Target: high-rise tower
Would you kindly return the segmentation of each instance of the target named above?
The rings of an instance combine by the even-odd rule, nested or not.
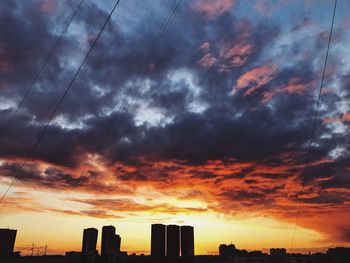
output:
[[[98,234],[98,230],[94,228],[88,228],[83,230],[83,235],[82,250],[82,254],[87,254],[92,251],[96,251],[96,247]]]
[[[107,255],[116,251],[115,231],[115,227],[113,226],[103,226],[102,230],[101,249],[101,256],[103,256]]]
[[[101,249],[101,261],[102,263],[109,262],[116,262],[120,256],[120,252],[121,238],[120,236],[115,234],[116,231],[114,226],[103,226],[102,230]]]
[[[0,229],[0,257],[8,257],[12,255],[13,253],[15,242],[16,238],[17,230],[7,229]]]
[[[177,225],[168,225],[167,228],[167,239],[166,237],[167,243],[166,241],[167,246],[166,248],[167,254],[167,258],[170,260],[175,260],[179,258],[180,254],[180,227]]]
[[[83,230],[83,234],[82,251],[82,262],[84,263],[89,262],[93,262],[96,256],[97,256],[96,243],[97,245],[98,230],[94,228],[88,228]]]
[[[152,224],[151,229],[151,255],[153,262],[163,262],[165,255],[166,234],[166,226],[162,224]]]
[[[117,254],[120,254],[121,241],[121,237],[119,235],[115,235],[115,247]]]
[[[190,258],[194,256],[194,228],[191,226],[181,226],[181,257],[184,258]]]

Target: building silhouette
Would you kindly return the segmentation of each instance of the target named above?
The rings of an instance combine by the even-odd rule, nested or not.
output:
[[[101,249],[101,262],[104,263],[111,262],[115,262],[117,261],[120,254],[120,251],[121,239],[119,235],[116,235],[116,230],[114,226],[103,226],[102,230]]]
[[[116,245],[115,238],[115,227],[113,226],[103,226],[102,230],[101,249],[101,256],[103,256],[107,255],[111,252],[114,252],[115,248],[115,243]]]
[[[88,228],[83,230],[83,235],[82,248],[81,259],[82,263],[90,263],[94,262],[97,255],[98,254],[96,248],[98,234],[98,230],[94,228]]]
[[[161,262],[178,262],[181,253],[182,262],[193,262],[194,256],[194,228],[190,226],[166,225],[160,224],[152,224],[151,229],[151,254],[152,262],[158,263]]]
[[[181,239],[181,257],[186,258],[190,258],[194,256],[194,228],[191,226],[181,226],[181,235],[180,233]]]
[[[119,234],[118,236],[116,233],[115,238],[115,248],[117,253],[120,253],[121,242],[121,238]]]
[[[64,263],[75,263],[79,262],[83,263],[84,261],[83,257],[82,256],[82,252],[70,251],[68,252],[66,252],[65,255],[66,262]]]
[[[168,225],[166,228],[167,232],[166,237],[166,254],[169,261],[173,261],[179,258],[180,256],[180,227],[177,225]]]
[[[270,256],[275,257],[283,257],[287,255],[287,250],[284,248],[271,248],[270,251]]]
[[[16,238],[17,230],[9,229],[0,229],[0,257],[4,258],[5,257],[9,257],[13,255],[13,252]]]
[[[232,260],[236,253],[236,248],[234,244],[227,245],[225,244],[220,244],[219,249],[219,256],[224,260]]]
[[[350,262],[350,248],[338,247],[334,247],[336,248],[332,248],[328,249],[327,253],[329,257],[329,262],[331,263]]]
[[[165,257],[166,234],[166,226],[162,224],[152,224],[151,229],[151,253],[152,261],[155,262],[163,262]]]
[[[181,226],[180,230],[180,238],[181,254],[182,262],[187,263],[193,263],[194,261],[194,228],[191,226]]]
[[[329,248],[326,254],[319,252],[314,254],[288,253],[285,248],[274,248],[270,249],[270,254],[260,251],[248,251],[244,249],[238,249],[232,244],[227,245],[222,243],[219,247],[219,255],[210,255],[194,256],[194,228],[191,226],[186,226],[153,224],[151,230],[151,256],[142,254],[138,255],[134,253],[128,256],[126,252],[120,252],[121,236],[117,235],[114,226],[104,226],[102,229],[102,238],[101,242],[103,247],[101,256],[99,256],[96,247],[98,235],[98,230],[94,228],[88,228],[83,230],[82,248],[81,252],[69,251],[64,255],[41,255],[21,256],[19,252],[13,252],[17,231],[8,229],[0,229],[0,262],[3,263],[152,263],[241,263],[346,263],[350,262],[350,248],[342,247]]]

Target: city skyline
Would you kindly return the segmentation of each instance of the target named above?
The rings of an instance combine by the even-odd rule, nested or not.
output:
[[[167,225],[156,223],[151,224],[149,246],[150,244],[149,254],[140,253],[141,256],[146,255],[150,256],[157,261],[159,259],[163,260],[166,258],[190,258],[194,256],[201,256],[194,253],[195,243],[195,232],[193,226],[185,225],[175,225],[173,224]],[[81,244],[81,250],[73,251],[67,251],[64,253],[81,253],[82,256],[95,255],[105,256],[114,254],[137,255],[134,251],[123,251],[121,248],[121,237],[117,232],[116,226],[111,225],[103,225],[100,231],[94,227],[90,227],[82,229]],[[8,228],[0,228],[0,253],[1,257],[11,257],[15,256],[21,255],[24,251],[17,251],[15,246],[17,235],[17,230]],[[223,257],[234,254],[239,250],[232,242],[228,244],[222,243],[218,246],[217,253],[208,254],[212,256],[219,255]],[[259,252],[266,253],[268,250],[270,255],[291,254],[286,248],[278,247],[261,250],[253,250],[251,251],[243,249],[240,251],[253,252]],[[38,253],[39,256],[47,256],[47,247],[46,245],[44,253]],[[31,256],[36,256],[34,250],[36,247],[33,242]],[[302,253],[297,251],[293,254],[311,254],[311,251],[306,251],[309,253]],[[326,250],[332,250],[339,248],[344,249],[341,247],[330,247]],[[350,248],[346,248],[350,253]],[[98,246],[98,240],[100,244]]]
[[[80,251],[67,251],[64,255],[47,255],[47,245],[43,254],[35,253],[35,248],[33,244],[30,256],[21,255],[23,251],[14,251],[14,245],[16,238],[17,230],[11,229],[0,229],[0,259],[6,263],[31,262],[54,263],[119,263],[135,262],[144,263],[215,263],[288,263],[344,263],[350,261],[350,248],[338,247],[328,248],[326,253],[288,253],[286,248],[270,248],[268,253],[258,250],[250,251],[238,248],[233,244],[225,244],[221,243],[218,247],[218,254],[205,256],[194,254],[194,227],[186,225],[165,225],[157,223],[151,225],[151,239],[150,241],[151,251],[150,255],[130,253],[120,250],[122,237],[118,235],[115,226],[103,226],[101,230],[101,251],[97,251],[97,246],[98,229],[91,227],[83,229],[82,238],[82,246]]]
[[[120,250],[150,254],[151,224],[157,224],[195,227],[194,253],[208,255],[218,252],[218,243],[230,244],[232,240],[237,247],[253,250],[283,247],[290,251],[326,251],[330,246],[350,247],[350,64],[348,57],[350,40],[349,1],[345,0],[110,0],[54,0],[13,1],[3,0],[0,7],[0,227],[17,229],[16,248],[32,246],[48,247],[48,254],[62,254],[70,250],[81,250],[82,229],[90,227],[117,226],[117,235],[114,228],[104,228],[112,249],[123,237]],[[166,228],[170,235],[178,236],[182,228]],[[101,252],[101,235],[95,240]],[[177,244],[182,240],[168,239]]]
[[[196,245],[194,245],[198,239],[194,233],[194,227],[187,225],[176,225],[172,224],[166,225],[158,223],[151,225],[148,243],[149,249],[138,251],[130,247],[126,250],[121,241],[121,235],[117,234],[116,226],[108,225],[101,226],[100,230],[94,227],[90,227],[82,229],[82,234],[80,238],[80,244],[76,244],[73,248],[65,251],[55,251],[51,249],[46,245],[32,243],[25,246],[17,246],[18,230],[7,228],[0,228],[0,253],[4,249],[8,253],[12,252],[19,253],[23,256],[63,255],[67,253],[82,253],[82,263],[86,262],[83,258],[88,255],[92,256],[100,255],[102,259],[104,255],[125,253],[130,256],[131,255],[151,256],[156,259],[153,263],[161,262],[165,259],[191,258],[191,255],[200,256],[213,256],[231,254],[239,250],[232,240],[226,244],[218,240],[215,241],[218,245],[216,250],[210,251],[206,253],[197,253],[195,249]],[[316,248],[296,248],[292,251],[282,246],[265,247],[260,249],[254,248],[244,248],[243,251],[252,252],[261,252],[266,254],[270,254],[275,250],[277,252],[301,254],[307,255],[311,253],[325,253],[331,249],[342,248],[342,246],[334,246],[330,247]],[[178,235],[178,240],[174,239],[174,230],[176,230]],[[168,229],[169,225],[172,233],[169,235]],[[186,231],[185,238],[181,232]],[[127,235],[123,240],[128,239]],[[171,241],[168,243],[168,236]],[[201,241],[196,244],[200,245]],[[173,247],[169,250],[169,246]]]

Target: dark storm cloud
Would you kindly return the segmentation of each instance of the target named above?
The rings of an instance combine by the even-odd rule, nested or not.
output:
[[[26,180],[31,181],[35,181],[40,179],[39,173],[41,172],[36,165],[27,165],[27,167],[22,174],[20,179],[26,181]],[[17,174],[20,168],[20,165],[18,164],[10,164],[4,163],[6,164],[2,164],[0,168],[1,169],[1,173],[3,177],[8,177],[10,178]]]
[[[1,25],[0,42],[8,64],[8,68],[1,70],[1,80],[9,84],[11,84],[26,81],[37,71],[38,59],[42,57],[42,53],[47,50],[47,45],[52,43],[50,31],[46,22],[46,19],[41,15],[37,15],[37,5],[34,4],[31,8],[23,8],[18,2],[10,1],[3,1],[0,19]],[[17,12],[24,12],[31,18],[30,22],[24,17],[19,16]],[[26,35],[26,38],[20,38]],[[37,40],[41,38],[41,42]]]
[[[347,189],[350,188],[350,180],[347,178],[339,178],[339,176],[334,176],[330,179],[322,181],[320,185],[324,188],[343,188]],[[343,174],[346,175],[346,173]]]
[[[239,118],[234,118],[225,109],[213,108],[202,114],[194,114],[190,113],[179,116],[170,124],[163,128],[154,128],[149,131],[150,140],[147,140],[148,146],[160,151],[160,155],[171,158],[188,160],[194,162],[203,162],[207,160],[218,159],[228,157],[235,157],[239,159],[257,159],[266,157],[266,154],[273,154],[279,151],[284,151],[283,146],[287,139],[293,135],[293,130],[289,130],[283,123],[277,123],[270,117],[268,112],[259,112],[249,113]],[[267,123],[259,123],[254,120],[265,119]],[[149,145],[150,142],[155,142],[157,145]],[[278,140],[281,140],[282,144],[277,144]],[[270,119],[271,125],[268,124]]]
[[[192,97],[190,93],[188,85],[185,83],[180,83],[174,87],[173,83],[168,81],[164,83],[159,83],[159,88],[155,88],[152,90],[151,101],[152,99],[151,106],[163,109],[169,114],[176,114],[187,111],[188,103]]]
[[[349,76],[342,76],[343,97],[334,92],[323,95],[317,126],[311,160],[312,165],[306,173],[302,171],[313,121],[316,89],[320,70],[312,58],[317,58],[325,46],[317,41],[311,45],[300,42],[283,46],[285,62],[282,67],[276,60],[275,41],[283,34],[280,26],[271,22],[252,23],[238,18],[228,11],[209,19],[193,11],[189,4],[184,4],[151,61],[144,62],[151,48],[156,43],[159,29],[171,7],[170,2],[151,3],[151,9],[137,10],[141,15],[125,22],[126,16],[122,13],[133,7],[131,2],[122,6],[102,35],[54,120],[31,159],[59,167],[41,171],[39,166],[27,166],[19,180],[62,189],[72,188],[110,193],[116,189],[98,183],[94,170],[82,176],[64,171],[64,168],[79,168],[90,153],[103,156],[100,161],[111,166],[117,162],[146,170],[126,172],[124,167],[115,169],[114,177],[125,182],[171,182],[170,173],[182,171],[180,166],[185,164],[194,167],[189,172],[193,180],[213,180],[218,185],[230,179],[244,179],[246,184],[252,186],[266,179],[280,180],[299,176],[308,184],[315,184],[322,189],[346,187],[349,183],[345,176],[349,163],[337,156],[330,162],[318,162],[330,158],[330,152],[340,145],[349,147],[348,130],[341,134],[334,132],[334,128],[320,121],[330,111],[337,111],[340,101],[349,99]],[[0,51],[1,101],[10,105],[0,109],[0,129],[14,110],[11,101],[17,101],[36,73],[75,6],[72,2],[58,5],[50,16],[39,8],[40,0],[33,5],[5,0],[0,18]],[[39,82],[1,143],[0,154],[2,159],[14,162],[26,158],[33,143],[69,81],[107,14],[106,10],[90,1],[80,11],[69,34],[65,37]],[[222,188],[221,198],[240,201],[251,200],[267,203],[273,200],[273,195],[284,190],[283,183],[268,188],[260,186],[255,189],[233,190]],[[213,160],[222,160],[227,166],[232,158],[240,162],[252,162],[251,166],[222,176],[212,171],[195,170],[201,165]],[[134,82],[136,86],[146,77],[128,114],[115,112]],[[237,81],[257,68],[264,69],[269,76],[268,80],[251,79],[238,89]],[[327,198],[315,197],[304,199],[305,203],[341,203],[346,201],[345,195],[329,194]],[[155,162],[175,160],[182,165],[159,169],[142,160],[148,157]],[[14,176],[19,165],[4,163],[1,167],[1,176],[6,177]],[[142,106],[152,108],[167,120],[156,124],[151,122],[154,112],[148,113]],[[297,31],[310,25],[310,19],[306,18],[291,31]],[[271,172],[271,168],[286,167],[283,171]],[[181,69],[185,77],[173,79]],[[294,158],[283,157],[292,152]],[[191,78],[194,83],[188,83],[186,77]],[[248,94],[248,89],[258,87]],[[259,171],[261,165],[268,169]],[[198,104],[204,107],[197,110]]]
[[[10,70],[0,72],[2,79],[8,89],[2,91],[2,96],[16,103],[22,97],[52,49],[76,7],[77,3],[68,2],[55,4],[54,16],[46,13],[39,8],[43,1],[35,1],[34,3],[17,5],[1,16],[3,26],[0,34],[1,42],[1,47],[4,51],[9,61]],[[34,88],[22,107],[39,120],[46,120],[56,104],[64,89],[72,77],[77,67],[72,62],[78,63],[82,60],[87,48],[92,42],[108,14],[92,2],[85,1],[60,43]],[[97,111],[95,95],[86,81],[81,80],[75,85],[85,87],[79,89],[80,92],[72,95],[84,99],[84,103],[77,103],[82,101],[73,100],[68,106],[61,109],[63,113],[67,112],[82,115]],[[111,97],[105,96],[98,102],[109,101]],[[111,31],[115,32],[114,26],[110,25],[106,31]],[[115,39],[119,38],[117,33]]]
[[[45,176],[42,176],[40,168],[35,165],[27,165],[26,169],[21,174],[18,179],[23,181],[32,182],[39,181],[37,182],[46,186],[50,186],[54,183],[61,184],[67,187],[74,187],[82,185],[87,182],[88,178],[84,177],[78,178],[74,178],[72,175],[64,173],[61,171],[50,169],[44,171]],[[19,170],[20,166],[19,164],[5,164],[7,163],[1,165],[1,169],[3,176],[11,177],[15,173]]]
[[[130,138],[136,137],[139,133],[136,128],[129,115],[121,114],[116,113],[110,116],[98,118],[94,118],[87,120],[85,129],[64,129],[56,125],[51,125],[38,147],[36,151],[33,151],[30,157],[33,159],[39,159],[51,163],[72,167],[76,166],[81,159],[84,152],[93,152],[102,153],[110,148],[114,144],[122,149],[124,140],[120,140],[127,134]],[[11,128],[11,134],[6,135],[9,139],[2,141],[1,156],[11,158],[15,158],[19,157],[24,159],[29,156],[28,153],[32,146],[32,140],[38,135],[42,128],[42,125],[30,125],[26,127],[24,122],[22,126],[17,125]],[[121,152],[122,157],[128,153]],[[24,134],[27,136],[22,136]]]
[[[63,129],[58,126],[54,126],[47,131],[44,141],[35,156],[46,161],[71,165],[78,160],[76,156],[79,152],[76,148],[85,147],[96,152],[104,152],[103,146],[94,148],[94,141],[100,141],[90,137],[101,136],[98,132],[100,128],[105,131],[109,130],[108,122],[100,123],[99,119],[103,110],[117,106],[119,101],[113,100],[113,94],[123,93],[120,87],[141,71],[135,69],[135,62],[142,65],[147,53],[147,48],[138,48],[141,41],[146,47],[151,45],[153,41],[149,36],[156,30],[146,28],[134,35],[127,35],[124,40],[115,27],[109,27],[109,31],[105,32],[106,38],[102,38],[77,82],[70,93],[61,110],[62,116],[69,122],[75,123],[85,116],[89,117],[85,127],[81,129]],[[205,32],[199,25],[204,21],[199,17],[190,15],[188,9],[184,8],[184,14],[180,15],[179,22],[174,25],[159,51],[154,69],[150,73],[150,77],[159,84],[152,86],[150,104],[159,108],[167,108],[166,112],[174,114],[188,110],[188,103],[193,96],[189,92],[189,87],[184,84],[180,89],[174,89],[164,75],[166,70],[183,66],[191,67],[196,69],[197,78],[203,80],[212,78],[209,83],[202,83],[205,88],[203,92],[214,106],[213,100],[219,93],[213,94],[211,90],[211,83],[215,84],[216,89],[226,89],[221,92],[220,98],[223,99],[231,85],[220,85],[220,79],[228,80],[227,75],[223,78],[218,72],[210,76],[204,77],[209,72],[202,72],[194,62],[192,52],[196,51],[204,41],[217,38],[222,35],[234,42],[235,29],[231,26],[236,20],[228,14],[215,20],[213,24],[208,23],[209,33]],[[213,153],[208,153],[209,148],[213,146],[214,142],[210,143],[210,137],[221,133],[229,124],[230,119],[224,120],[228,123],[219,123],[219,120],[211,120],[211,113],[203,116],[184,112],[184,116],[177,117],[176,121],[165,128],[146,129],[138,126],[139,134],[145,135],[140,138],[136,135],[130,145],[120,142],[116,142],[117,151],[115,158],[128,158],[133,155],[155,150],[158,146],[152,137],[160,132],[160,140],[163,136],[165,141],[160,143],[160,154],[181,159],[187,158],[191,161],[204,161],[208,158],[220,158],[230,153],[229,149],[220,149]],[[59,63],[54,63],[52,70],[58,73],[58,81],[46,76],[39,86],[43,87],[35,89],[26,107],[30,117],[27,121],[16,120],[15,130],[7,137],[19,138],[21,133],[26,133],[26,141],[7,139],[15,143],[4,147],[2,152],[2,156],[16,156],[15,151],[20,156],[24,156],[30,147],[30,143],[37,135],[42,127],[39,123],[33,126],[33,120],[47,119],[63,89],[59,88],[53,90],[44,88],[58,84],[62,88],[62,82],[67,83],[71,70],[65,72]],[[206,117],[211,122],[217,122],[222,129],[214,134],[209,130],[204,130],[201,138],[209,143],[191,153],[189,148],[183,154],[176,148],[182,148],[182,143],[178,139],[186,143],[193,138],[179,138],[192,121],[202,127],[206,121]],[[91,16],[96,15],[100,18],[93,22],[96,28],[104,14],[100,9],[96,8],[96,14],[91,14],[93,7],[89,6],[82,9],[77,18],[84,22],[85,28],[91,26]],[[26,31],[43,32],[50,38],[51,30],[36,30],[35,26],[48,23],[46,15],[38,13],[34,16],[40,18],[40,22],[32,22],[33,26]],[[261,49],[268,41],[263,38],[263,24],[253,35],[255,42],[259,44],[256,49]],[[65,51],[77,44],[76,40],[62,44]],[[22,32],[14,42],[21,42],[29,32]],[[93,85],[99,85],[104,94],[100,95]],[[183,33],[183,23],[188,23],[192,25]],[[118,48],[108,49],[106,45],[114,43]],[[259,55],[257,51],[250,56],[252,60]],[[114,144],[106,139],[106,146]],[[124,135],[132,134],[133,127]],[[44,36],[35,36],[34,39],[42,39]],[[15,144],[26,146],[23,150]],[[202,149],[204,156],[197,156]],[[12,18],[17,22],[17,16],[13,14]],[[223,107],[220,111],[224,112],[228,109]],[[224,148],[232,147],[232,143]],[[44,42],[42,45],[51,46]],[[220,144],[225,143],[223,138]],[[176,130],[173,135],[172,128]],[[94,117],[89,116],[94,113]]]
[[[300,198],[301,201],[305,203],[314,204],[324,204],[322,205],[328,204],[335,205],[344,204],[348,201],[350,200],[349,196],[347,194],[337,193],[329,193],[325,192],[323,193],[319,193],[319,195],[315,197],[305,198]]]
[[[30,164],[25,167],[21,173],[18,173],[21,163],[3,163],[0,167],[0,171],[3,178],[7,178],[12,179],[15,174],[16,176],[16,181],[20,182],[20,185],[27,187],[41,188],[45,190],[50,190],[54,189],[59,190],[69,190],[73,189],[85,192],[104,194],[119,192],[125,194],[129,194],[133,193],[129,189],[117,186],[110,186],[103,183],[99,182],[101,174],[87,169],[83,175],[79,175],[71,174],[56,168],[47,168],[43,169],[35,164]]]

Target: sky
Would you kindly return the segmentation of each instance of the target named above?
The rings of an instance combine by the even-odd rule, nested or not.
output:
[[[50,254],[80,249],[83,229],[91,226],[101,230],[103,225],[114,225],[122,238],[122,250],[148,254],[150,250],[150,224],[155,223],[193,225],[195,229],[195,254],[216,254],[220,243],[234,243],[238,248],[251,250],[293,246],[294,251],[320,251],[330,246],[350,246],[350,63],[349,58],[350,32],[349,1],[339,0],[308,170],[305,166],[325,58],[334,2],[329,0],[184,0],[166,32],[159,37],[162,26],[175,6],[176,0],[122,0],[101,35],[35,150],[31,149],[99,31],[115,1],[85,0],[36,83],[9,125],[8,121],[49,54],[78,4],[78,0],[42,0],[22,1],[2,0],[0,4],[0,128],[7,131],[0,139],[0,192],[2,197],[17,174],[16,179],[0,206],[0,226],[18,229],[16,249],[23,250],[33,242],[38,246],[47,245]],[[293,244],[294,230],[299,203],[300,211]],[[30,155],[22,172],[17,172]]]

